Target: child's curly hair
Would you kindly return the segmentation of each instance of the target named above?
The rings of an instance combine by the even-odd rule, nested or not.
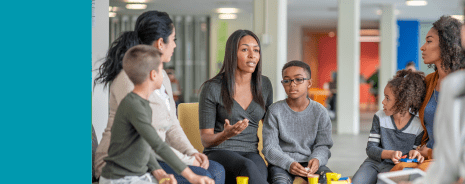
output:
[[[387,87],[390,87],[396,99],[395,103],[393,107],[394,113],[402,113],[409,112],[414,114],[418,113],[419,109],[420,109],[425,97],[426,93],[426,87],[425,76],[423,72],[414,72],[410,70],[401,70],[396,73],[393,79],[388,82]]]

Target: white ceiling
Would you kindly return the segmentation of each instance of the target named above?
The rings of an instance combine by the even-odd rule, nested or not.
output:
[[[377,28],[380,16],[375,13],[382,4],[394,4],[399,11],[398,19],[415,19],[423,21],[434,21],[443,15],[463,15],[462,0],[428,0],[428,6],[409,6],[405,5],[405,0],[361,0],[361,5],[360,14],[362,27]],[[138,15],[147,10],[157,10],[164,11],[172,15],[207,15],[215,13],[214,10],[219,7],[226,6],[239,8],[241,13],[253,13],[253,0],[150,0],[146,10],[128,10],[124,7],[126,3],[122,0],[110,0],[110,6],[116,6],[121,7],[117,13],[121,15]],[[302,25],[306,27],[318,27],[335,28],[337,24],[337,0],[288,0],[288,19],[290,23]]]

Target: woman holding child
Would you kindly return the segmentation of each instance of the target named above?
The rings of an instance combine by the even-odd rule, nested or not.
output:
[[[202,143],[205,148],[204,153],[211,159],[223,165],[226,171],[226,183],[235,183],[237,176],[249,176],[249,183],[259,184],[263,184],[267,183],[267,168],[265,162],[259,154],[257,148],[258,142],[257,131],[260,120],[264,119],[265,113],[268,107],[273,101],[273,96],[271,82],[267,77],[261,75],[261,66],[262,64],[260,43],[258,38],[253,32],[246,30],[237,30],[227,40],[223,65],[219,73],[214,77],[204,83],[200,96],[199,109],[199,124]]]
[[[97,177],[99,177],[105,163],[103,159],[108,156],[108,151],[110,143],[111,131],[116,111],[121,101],[134,87],[133,83],[129,79],[127,75],[122,69],[122,60],[127,50],[134,46],[141,44],[152,46],[156,48],[162,53],[161,62],[169,62],[176,46],[175,39],[175,28],[168,14],[164,12],[152,11],[148,11],[140,15],[137,20],[135,30],[123,33],[119,38],[112,43],[104,62],[99,69],[99,76],[96,78],[95,83],[102,83],[106,85],[110,84],[110,96],[109,103],[110,109],[108,123],[96,152],[95,167]],[[178,158],[182,160],[195,173],[199,175],[207,176],[214,179],[216,183],[224,183],[224,169],[221,165],[214,161],[209,161],[206,155],[197,151],[190,143],[182,129],[177,119],[175,106],[170,81],[165,71],[163,69],[163,82],[161,88],[156,90],[150,95],[149,100],[152,111],[152,125],[156,130],[161,139],[167,143]],[[189,181],[183,177],[177,174],[157,155],[156,156],[159,163],[167,173],[175,175],[177,182],[182,183],[188,183]]]

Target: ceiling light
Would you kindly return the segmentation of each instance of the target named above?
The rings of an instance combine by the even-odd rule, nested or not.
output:
[[[147,5],[145,4],[127,4],[126,7],[128,9],[146,9],[147,7]]]
[[[235,14],[219,14],[219,19],[236,19],[237,17],[237,15]]]
[[[451,17],[456,19],[462,22],[464,21],[464,15],[451,15]]]
[[[112,11],[112,8],[114,7],[110,6],[109,7],[109,11]]]
[[[125,2],[130,3],[145,3],[149,1],[147,0],[124,0]]]
[[[428,4],[427,1],[421,0],[407,0],[406,3],[407,6],[426,6]]]
[[[116,13],[114,12],[109,12],[109,17],[115,17],[116,15]]]
[[[216,11],[216,12],[221,14],[221,13],[225,14],[238,13],[238,9],[236,8],[218,8]]]

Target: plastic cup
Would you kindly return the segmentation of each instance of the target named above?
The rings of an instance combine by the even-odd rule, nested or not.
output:
[[[236,178],[237,184],[248,184],[248,182],[249,178],[245,176],[239,176],[237,177]]]
[[[313,174],[313,175],[308,177],[308,180],[309,184],[318,184],[319,179],[319,175]]]

